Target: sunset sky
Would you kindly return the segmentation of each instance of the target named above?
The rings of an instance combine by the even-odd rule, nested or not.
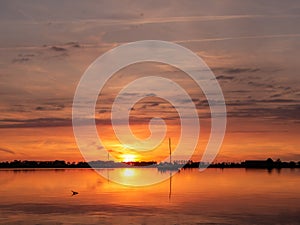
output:
[[[29,160],[49,160],[60,159],[68,161],[80,161],[84,160],[76,144],[72,127],[72,102],[77,85],[84,72],[95,59],[110,49],[125,43],[142,40],[163,40],[177,43],[191,50],[201,57],[213,71],[222,88],[227,107],[227,130],[223,144],[215,161],[241,161],[247,159],[264,159],[269,158],[300,161],[300,62],[300,2],[296,0],[275,0],[271,2],[266,0],[243,1],[237,0],[137,1],[125,1],[38,0],[2,0],[0,4],[0,135],[0,161],[8,161],[16,159]],[[189,93],[197,108],[201,126],[201,132],[198,146],[192,159],[200,160],[210,133],[210,112],[204,95],[183,72],[173,67],[158,63],[141,63],[126,67],[115,74],[102,91],[96,109],[96,118],[98,131],[105,148],[119,160],[161,160],[168,156],[167,138],[158,149],[145,153],[135,152],[120,144],[115,137],[109,120],[111,106],[117,94],[126,84],[140,77],[155,75],[173,79]],[[148,124],[150,118],[158,116],[166,120],[168,137],[172,137],[174,149],[178,141],[180,126],[177,112],[170,104],[157,96],[152,96],[150,89],[148,97],[137,103],[131,111],[131,128],[136,137],[145,138],[149,135]],[[99,148],[99,159],[106,159],[106,153],[102,147],[95,146],[95,142],[90,142],[91,148]]]

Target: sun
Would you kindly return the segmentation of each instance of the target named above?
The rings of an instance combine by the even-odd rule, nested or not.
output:
[[[137,158],[135,155],[131,154],[125,154],[123,155],[122,156],[123,162],[132,162],[136,161],[136,157]]]

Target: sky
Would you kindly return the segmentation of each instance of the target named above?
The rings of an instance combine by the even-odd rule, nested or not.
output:
[[[72,103],[76,88],[82,76],[91,63],[102,54],[122,44],[142,40],[162,40],[177,43],[191,50],[203,59],[214,73],[223,91],[227,109],[227,128],[223,144],[215,161],[241,161],[247,159],[264,159],[270,157],[276,159],[300,161],[299,137],[300,127],[300,64],[300,2],[296,0],[278,1],[257,0],[251,1],[234,0],[138,1],[129,1],[29,0],[25,1],[3,0],[0,4],[0,148],[0,161],[20,160],[47,160],[62,159],[68,161],[80,161],[84,159],[75,141],[72,126]],[[210,111],[203,92],[180,70],[166,64],[146,62],[128,66],[117,72],[106,84],[98,100],[95,110],[98,134],[104,145],[99,147],[93,139],[89,144],[91,149],[99,150],[99,159],[106,159],[106,149],[118,160],[162,160],[168,156],[167,138],[154,151],[140,152],[120,143],[116,138],[109,120],[113,101],[125,85],[139,78],[154,75],[174,80],[186,90],[196,106],[200,121],[201,131],[197,147],[192,159],[200,160],[207,143],[210,132]],[[139,138],[149,137],[148,121],[153,117],[160,117],[165,120],[167,127],[167,137],[172,137],[173,149],[179,142],[180,119],[177,110],[168,102],[156,95],[152,95],[153,90],[149,90],[149,96],[136,103],[130,113],[130,121],[132,132]],[[154,85],[165,94],[177,94],[156,84]],[[149,84],[145,83],[140,89],[148,90]],[[190,141],[186,140],[187,147]]]

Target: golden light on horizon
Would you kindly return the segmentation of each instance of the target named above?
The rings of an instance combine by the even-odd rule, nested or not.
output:
[[[133,154],[124,154],[120,157],[124,160],[121,161],[126,162],[133,162],[137,160],[137,156]]]

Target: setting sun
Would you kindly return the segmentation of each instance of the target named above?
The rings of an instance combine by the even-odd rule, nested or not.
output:
[[[136,161],[137,157],[135,155],[131,154],[126,154],[122,155],[123,162],[132,162]]]

